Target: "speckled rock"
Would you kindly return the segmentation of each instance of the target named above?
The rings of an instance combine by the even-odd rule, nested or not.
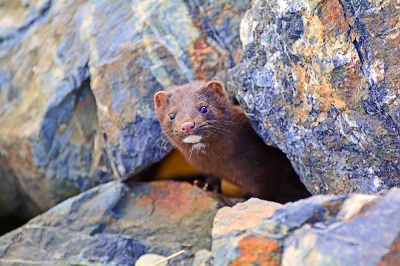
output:
[[[0,237],[0,265],[64,265],[79,264],[102,265],[134,265],[138,258],[147,253],[153,253],[167,256],[184,249],[188,252],[171,260],[172,265],[190,265],[193,259],[193,255],[197,250],[210,249],[211,245],[211,236],[210,232],[213,219],[218,209],[230,202],[206,192],[187,183],[177,182],[155,182],[151,184],[125,184],[114,181],[89,190],[75,197],[69,199],[54,207],[45,213],[33,219],[29,223],[18,229]]]
[[[29,217],[45,210],[68,197],[76,194],[108,179],[101,169],[106,165],[100,159],[95,167],[91,167],[95,153],[95,137],[98,133],[97,113],[95,100],[91,91],[88,64],[88,46],[80,40],[78,33],[84,19],[82,11],[86,2],[78,1],[28,1],[24,3],[15,1],[3,1],[0,10],[2,24],[0,36],[0,172],[0,188],[10,187],[7,197],[4,193],[0,199],[0,216],[16,211],[19,216]],[[15,199],[13,208],[7,203]],[[101,157],[102,149],[98,147],[97,152]]]
[[[212,251],[215,265],[261,265],[279,265],[281,254],[281,248],[272,240],[265,239],[256,234],[252,233],[252,229],[257,229],[262,220],[272,215],[277,210],[283,206],[279,203],[269,202],[253,198],[243,203],[239,203],[231,208],[222,208],[217,214],[214,220],[212,234],[213,239],[212,246]]]
[[[320,195],[284,205],[273,204],[259,200],[253,199],[230,208],[224,208],[220,210],[215,218],[212,234],[213,238],[212,252],[214,257],[215,265],[359,265],[397,265],[400,254],[399,246],[400,226],[400,189],[394,187],[384,196],[357,194],[345,196],[330,196]]]
[[[394,186],[400,186],[400,156],[398,152],[400,145],[400,100],[398,88],[400,81],[400,46],[399,21],[400,11],[397,1],[298,1],[286,0],[282,1],[255,1],[252,9],[248,11],[241,25],[241,38],[245,47],[243,60],[230,72],[233,81],[229,89],[235,92],[258,133],[269,143],[278,147],[287,154],[302,181],[313,194],[344,193],[357,192],[371,194],[382,193]]]
[[[203,78],[218,78],[225,81],[227,69],[233,67],[241,57],[242,51],[239,36],[240,16],[250,7],[248,1],[219,1],[210,3],[205,1],[60,1],[31,0],[27,1],[3,0],[0,5],[0,190],[0,217],[17,212],[21,216],[30,217],[45,210],[71,196],[114,178],[128,178],[163,157],[171,148],[162,138],[160,127],[153,110],[153,93],[173,85]]]

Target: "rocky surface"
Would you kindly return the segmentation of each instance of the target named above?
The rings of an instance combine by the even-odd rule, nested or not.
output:
[[[242,51],[239,36],[240,17],[251,5],[246,1],[172,1],[51,1],[39,0],[25,1],[3,0],[0,5],[0,217],[13,213],[25,217],[30,217],[47,209],[59,202],[82,191],[115,178],[127,178],[160,159],[170,150],[170,146],[163,140],[158,122],[153,110],[153,94],[172,85],[203,78],[225,79],[227,69],[234,66],[241,57]]]
[[[1,197],[0,206],[5,206],[11,199],[15,199],[13,208],[0,208],[0,215],[5,215],[9,212],[17,212],[22,216],[30,217],[49,208],[64,199],[109,179],[100,171],[104,164],[100,160],[96,168],[91,169],[95,148],[95,136],[99,133],[95,100],[91,91],[88,67],[88,46],[79,39],[79,30],[83,23],[82,2],[78,1],[33,1],[17,7],[17,1],[4,1],[0,9],[3,14],[2,20],[12,24],[2,29],[4,35],[0,41],[0,125],[0,172],[1,188],[10,186],[9,195]],[[19,24],[10,23],[19,16],[21,21]],[[96,152],[101,156],[102,152],[100,147]],[[15,12],[7,12],[15,8]]]
[[[220,210],[215,218],[212,234],[213,239],[212,250],[215,265],[383,265],[398,265],[400,254],[399,244],[400,228],[400,188],[390,190],[384,197],[373,195],[357,194],[345,196],[314,196],[307,199],[284,205],[253,199],[230,208],[224,208]]]
[[[169,260],[169,265],[337,265],[397,265],[400,257],[400,188],[393,188],[384,196],[360,194],[342,195],[320,195],[284,205],[253,198],[230,208],[236,201],[223,198],[202,190],[187,183],[168,181],[161,181],[150,184],[114,181],[96,187],[65,201],[39,216],[20,228],[0,237],[0,265],[88,265],[145,265],[180,252],[181,254]]]
[[[248,11],[241,25],[241,39],[245,48],[243,61],[230,72],[233,81],[230,88],[237,96],[259,134],[268,142],[278,147],[286,153],[306,186],[313,194],[343,193],[358,192],[370,194],[382,193],[391,187],[400,185],[400,159],[398,151],[400,144],[400,100],[398,88],[400,81],[400,48],[399,19],[400,11],[397,1],[296,1],[255,1],[252,9]]]
[[[0,265],[133,265],[136,261],[167,257],[183,249],[187,252],[171,260],[170,265],[331,265],[396,265],[400,259],[400,189],[386,190],[399,184],[399,109],[398,94],[399,10],[397,2],[359,1],[256,1],[242,22],[241,31],[245,57],[231,73],[230,91],[244,107],[256,130],[266,141],[286,152],[305,185],[314,194],[361,192],[375,195],[316,196],[284,205],[252,199],[235,207],[222,209],[214,219],[218,209],[233,202],[184,183],[158,182],[147,184],[121,182],[163,157],[170,148],[163,140],[152,106],[154,92],[176,84],[198,79],[216,78],[226,83],[226,69],[234,66],[242,55],[238,29],[241,16],[249,7],[249,1],[122,1],[0,0],[0,218],[12,214],[21,219],[27,219],[78,193],[17,229],[0,237]]]
[[[22,227],[5,235],[0,238],[0,265],[68,265],[75,264],[106,265],[134,265],[137,259],[147,253],[154,253],[167,256],[184,249],[186,253],[170,261],[174,265],[190,265],[195,252],[211,248],[211,227],[213,219],[218,209],[230,202],[214,196],[186,183],[178,182],[155,182],[151,184],[125,184],[114,181],[89,190],[60,204],[32,220]]]

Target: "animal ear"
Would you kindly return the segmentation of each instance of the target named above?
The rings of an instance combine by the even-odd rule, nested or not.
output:
[[[208,82],[206,86],[206,87],[211,89],[220,96],[223,97],[225,97],[225,92],[222,85],[219,81],[215,80],[211,80],[213,81]]]
[[[168,102],[169,93],[164,91],[158,91],[154,96],[154,103],[156,110],[162,109]]]

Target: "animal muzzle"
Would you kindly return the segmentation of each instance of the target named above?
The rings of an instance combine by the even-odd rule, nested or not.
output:
[[[189,133],[193,131],[195,127],[195,124],[192,122],[185,122],[181,124],[181,128],[184,132]]]

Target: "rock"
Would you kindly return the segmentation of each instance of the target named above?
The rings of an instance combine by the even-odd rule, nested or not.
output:
[[[195,253],[195,257],[192,266],[214,266],[212,254],[209,250],[205,249],[201,250],[200,250]]]
[[[395,265],[396,260],[400,255],[399,245],[400,225],[400,189],[394,187],[384,196],[355,194],[343,196],[325,195],[314,196],[300,201],[283,205],[273,204],[254,199],[238,204],[231,208],[223,208],[216,214],[212,235],[213,239],[212,252],[216,265],[379,265]],[[249,215],[249,224],[244,223]]]
[[[288,1],[255,1],[252,9],[247,12],[241,26],[241,37],[244,47],[244,58],[230,73],[233,82],[229,88],[237,97],[251,121],[253,126],[266,142],[279,148],[285,152],[308,190],[314,194],[344,194],[354,192],[380,195],[393,186],[400,186],[399,171],[400,160],[398,150],[400,143],[399,129],[400,119],[398,90],[400,62],[398,58],[400,37],[398,33],[400,10],[396,1],[374,1],[342,2],[336,0],[320,1]]]
[[[0,208],[0,215],[6,215],[10,212],[18,212],[19,216],[29,217],[45,210],[65,199],[109,179],[106,171],[102,171],[106,164],[99,160],[98,167],[90,169],[96,152],[101,155],[104,151],[100,148],[95,151],[95,137],[99,132],[96,112],[96,103],[90,88],[90,80],[88,66],[88,46],[80,40],[78,33],[83,21],[83,10],[86,3],[79,1],[34,1],[34,4],[26,3],[26,10],[22,6],[6,15],[5,20],[12,21],[11,17],[21,15],[21,22],[13,27],[8,26],[0,43],[0,127],[0,175],[1,187],[10,186],[9,195],[1,199],[0,206],[4,206],[12,199],[16,199],[14,208]],[[14,1],[6,1],[5,6],[0,7],[2,13],[6,13],[18,4]]]
[[[262,220],[271,215],[284,205],[277,203],[260,200],[260,199],[253,198],[243,203],[239,203],[231,208],[222,208],[215,217],[212,232],[213,243],[212,241],[212,251],[215,265],[255,265],[258,263],[268,263],[265,265],[275,265],[280,259],[280,251],[277,244],[270,240],[266,240],[252,233],[252,230],[258,226]],[[278,259],[274,258],[278,255]]]
[[[155,0],[149,1],[22,1],[4,0],[0,7],[0,190],[0,216],[6,216],[12,213],[29,218],[44,211],[65,199],[99,184],[118,178],[126,179],[163,157],[170,149],[170,145],[161,140],[161,131],[153,109],[153,95],[155,91],[198,78],[218,78],[224,81],[227,69],[237,64],[242,54],[239,33],[240,14],[249,8],[248,1],[220,1],[213,3],[199,3],[195,1],[180,1],[168,2]]]
[[[185,248],[186,253],[170,260],[171,265],[187,265],[192,262],[194,253],[199,250],[211,248],[211,239],[210,230],[213,219],[218,209],[232,202],[215,196],[187,183],[170,181],[164,182],[126,184],[114,181],[103,185],[100,185],[65,201],[33,219],[28,223],[20,228],[0,237],[0,265],[56,265],[84,264],[97,265],[134,265],[136,260],[144,254],[153,253],[168,256]]]
[[[146,266],[153,265],[158,262],[163,260],[167,257],[156,254],[144,254],[146,255],[142,255],[135,263],[135,266]],[[168,262],[163,262],[157,265],[163,266],[167,266],[168,264]]]

